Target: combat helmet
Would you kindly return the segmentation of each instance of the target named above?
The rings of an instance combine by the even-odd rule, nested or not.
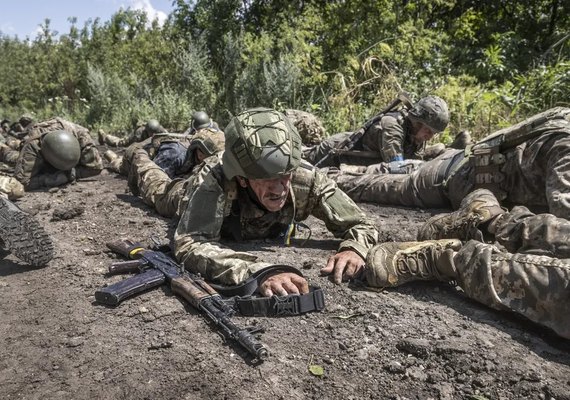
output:
[[[33,122],[33,116],[30,114],[26,113],[21,116],[18,121],[23,127],[25,127],[31,123]]]
[[[449,113],[447,103],[439,97],[435,96],[427,96],[415,103],[409,112],[408,117],[413,121],[418,121],[426,125],[436,133],[445,130],[445,129],[449,122]]]
[[[299,166],[301,159],[301,139],[296,129],[289,120],[280,112],[266,108],[255,108],[244,111],[233,118],[225,129],[225,149],[222,160],[224,173],[227,179],[231,179],[236,176],[240,176],[250,179],[271,179],[279,177],[294,170]]]
[[[69,170],[76,166],[79,161],[81,155],[81,151],[78,139],[72,134],[64,130],[57,130],[46,133],[42,138],[41,143],[41,154],[48,163],[57,169],[65,171]]]
[[[218,130],[206,129],[202,129],[193,136],[191,137],[192,139],[188,148],[188,152],[193,152],[197,149],[200,149],[205,155],[210,156],[215,154],[224,150],[224,146],[225,140],[224,133]]]
[[[147,121],[146,125],[146,129],[151,132],[154,133],[159,133],[164,131],[164,129],[161,125],[158,120],[154,119],[151,119]]]
[[[191,125],[194,130],[197,130],[209,127],[211,126],[211,121],[207,113],[203,111],[197,111],[193,113],[192,117],[192,121]]]

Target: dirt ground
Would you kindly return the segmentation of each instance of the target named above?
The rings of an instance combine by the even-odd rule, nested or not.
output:
[[[111,173],[51,191],[29,193],[17,204],[40,220],[55,241],[56,256],[46,268],[30,268],[11,255],[0,262],[0,399],[449,399],[570,399],[570,343],[523,319],[507,313],[498,313],[465,298],[458,290],[445,284],[415,283],[394,290],[370,291],[344,284],[336,286],[318,273],[338,245],[319,220],[309,219],[313,237],[304,247],[284,247],[275,242],[259,241],[239,245],[272,262],[299,265],[312,283],[326,290],[326,310],[296,318],[234,318],[239,325],[260,325],[266,329],[260,338],[272,354],[263,364],[253,363],[240,348],[226,342],[204,318],[165,288],[151,290],[110,309],[94,302],[95,290],[125,277],[105,277],[106,268],[117,259],[105,247],[105,242],[122,237],[145,241],[153,234],[165,239],[173,234],[174,223],[161,217],[128,192],[126,180]],[[364,210],[376,219],[383,241],[413,240],[420,224],[435,212],[363,205]],[[323,367],[323,375],[314,375],[309,366]]]

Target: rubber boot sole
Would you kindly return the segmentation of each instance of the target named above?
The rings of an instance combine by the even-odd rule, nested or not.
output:
[[[0,237],[4,250],[8,251],[20,259],[33,266],[44,266],[54,257],[54,247],[51,239],[45,230],[41,227],[37,221],[8,200],[0,197]]]

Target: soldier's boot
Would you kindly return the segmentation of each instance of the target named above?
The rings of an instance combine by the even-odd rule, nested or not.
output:
[[[484,231],[488,231],[486,224],[495,223],[498,217],[507,212],[501,207],[499,202],[492,192],[486,189],[477,189],[466,196],[461,202],[458,210],[450,213],[441,214],[431,217],[419,230],[417,238],[421,240],[440,239],[453,238],[465,240],[473,239],[481,241],[484,241]]]
[[[103,153],[103,156],[108,163],[109,161],[109,163],[113,161],[119,157],[115,152],[111,150],[108,150]]]
[[[107,169],[116,173],[120,173],[120,170],[122,162],[122,157],[118,156],[116,153],[111,150],[108,150],[103,153],[104,160],[105,159],[108,163]]]
[[[452,142],[449,146],[450,148],[457,149],[465,149],[467,145],[471,144],[472,140],[470,132],[466,130],[465,130],[458,133]]]
[[[391,242],[384,243],[374,246],[368,253],[366,261],[365,276],[368,285],[375,287],[395,287],[412,281],[423,280],[434,280],[444,282],[449,282],[457,279],[457,272],[453,260],[454,255],[462,246],[461,241],[453,239],[437,240],[419,242],[405,242],[401,243]]]
[[[98,141],[100,145],[104,145],[106,142],[106,138],[107,134],[101,129],[99,129],[98,132]]]
[[[0,196],[6,197],[11,200],[14,200],[23,197],[24,193],[24,188],[22,184],[16,179],[10,176],[0,175]]]
[[[435,158],[445,152],[446,148],[444,144],[442,143],[436,143],[438,144],[431,145],[426,147],[424,151],[424,159],[426,160],[430,160]]]
[[[50,237],[34,218],[20,209],[20,208],[4,197],[0,197],[0,248],[5,251],[12,253],[17,257],[33,266],[44,266],[54,257],[54,248],[53,243]]]

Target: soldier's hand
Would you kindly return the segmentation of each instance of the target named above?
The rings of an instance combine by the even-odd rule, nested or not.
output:
[[[67,174],[68,182],[75,182],[77,177],[76,169],[74,168],[70,169],[72,170],[67,171]]]
[[[309,289],[308,284],[305,278],[295,273],[280,273],[270,276],[263,281],[259,288],[259,292],[263,296],[271,297],[272,295],[276,295],[280,296],[290,294],[299,294],[308,293]]]
[[[352,279],[360,274],[365,264],[365,260],[355,252],[350,250],[346,250],[338,253],[330,257],[328,261],[327,266],[321,269],[320,272],[325,275],[333,274],[332,278],[334,283],[340,284],[344,280]]]

